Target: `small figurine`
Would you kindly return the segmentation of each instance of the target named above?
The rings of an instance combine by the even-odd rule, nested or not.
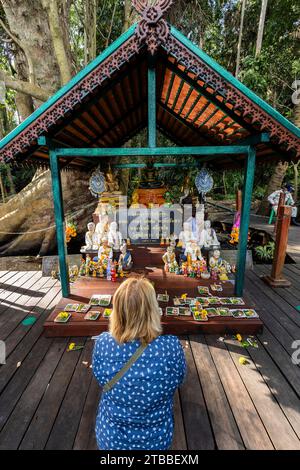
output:
[[[93,222],[89,222],[87,225],[88,230],[85,235],[85,246],[81,247],[83,251],[96,250],[98,249],[98,237],[96,232],[95,231],[95,225]]]
[[[168,246],[167,250],[162,257],[164,264],[165,271],[170,272],[175,272],[175,271],[178,266],[178,264],[176,260],[176,255],[175,255],[173,246],[169,245],[171,246]]]
[[[139,200],[139,195],[137,191],[134,191],[132,195],[132,201],[130,207],[131,208],[138,208],[140,207]]]
[[[111,269],[111,280],[112,282],[116,282],[117,273],[116,272],[116,267],[115,263],[113,263]]]
[[[227,281],[228,279],[226,267],[227,266],[223,265],[221,267],[220,265],[219,272],[219,279],[223,281]]]
[[[222,266],[223,262],[220,251],[217,249],[213,251],[213,252],[209,259],[209,265],[211,269],[212,269],[216,268],[217,270]]]
[[[99,249],[98,254],[98,259],[100,263],[101,264],[109,259],[112,259],[113,254],[112,251],[111,247],[108,244],[108,239],[109,238],[105,237],[102,239],[102,243]]]
[[[87,254],[86,256],[85,265],[85,274],[87,277],[90,273],[91,258],[90,255]]]
[[[116,222],[111,222],[108,233],[108,243],[109,245],[112,249],[113,255],[113,259],[116,260],[119,258],[120,254],[120,249],[123,242],[122,237],[122,235],[120,231],[118,231],[118,226]]]
[[[98,243],[98,247],[101,244],[102,240],[106,235],[107,237],[108,225],[108,217],[106,214],[102,214],[100,215],[99,216],[99,222],[97,223],[95,231],[96,233]]]
[[[200,248],[195,240],[191,240],[186,244],[186,248],[185,253],[188,258],[190,257],[191,262],[199,260],[203,259],[202,258],[202,256]]]
[[[211,222],[207,219],[204,223],[204,228],[201,234],[200,241],[200,246],[203,247],[208,250],[209,249],[217,249],[220,245],[220,244],[217,238],[215,230],[211,227]]]
[[[132,267],[133,263],[131,253],[127,250],[127,246],[125,242],[120,248],[121,253],[118,260],[119,268],[125,271],[129,271]]]

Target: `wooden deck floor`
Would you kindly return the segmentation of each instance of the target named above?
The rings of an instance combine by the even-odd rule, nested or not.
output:
[[[247,274],[247,294],[260,309],[261,317],[264,323],[264,333],[257,337],[259,348],[243,349],[235,339],[227,338],[223,343],[217,336],[201,335],[182,338],[189,367],[186,381],[175,397],[175,432],[173,449],[300,449],[300,367],[292,363],[293,341],[300,338],[300,313],[295,308],[300,302],[300,265],[290,265],[285,268],[285,274],[293,283],[293,287],[286,290],[272,290],[260,281],[259,275],[269,271],[269,267],[262,266]],[[76,343],[85,344],[82,351],[66,352],[67,347],[72,338],[44,338],[43,333],[43,323],[60,297],[60,289],[57,281],[42,277],[40,272],[0,272],[0,339],[6,341],[7,361],[0,369],[0,449],[95,449],[94,426],[95,415],[101,391],[92,376],[90,365],[93,341],[85,338],[75,338]],[[32,325],[24,326],[21,321],[34,311],[38,320]],[[245,355],[249,362],[246,366],[239,363],[240,355]]]

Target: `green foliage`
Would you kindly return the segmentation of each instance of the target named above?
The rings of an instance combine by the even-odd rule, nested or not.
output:
[[[269,261],[273,259],[275,250],[275,242],[273,242],[271,241],[264,245],[258,246],[255,249],[255,253],[260,260],[263,261]]]

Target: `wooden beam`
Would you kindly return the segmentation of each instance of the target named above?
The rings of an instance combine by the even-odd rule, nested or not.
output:
[[[186,147],[161,147],[151,148],[147,147],[141,148],[133,147],[135,148],[123,148],[125,147],[117,148],[56,148],[55,151],[57,155],[65,157],[83,156],[92,157],[104,157],[111,156],[109,157],[128,156],[152,156],[175,155],[209,155],[213,156],[231,154],[236,155],[243,154],[247,154],[250,146],[239,146],[235,145],[225,146],[219,146],[204,146],[196,147],[198,146]]]
[[[197,168],[200,166],[199,163],[188,163],[190,162],[182,163],[170,163],[166,162],[168,163],[154,163],[154,168],[161,168],[176,167],[185,168]],[[122,164],[115,164],[111,166],[114,168],[119,168],[117,169],[124,168],[145,168],[148,166],[144,163],[126,163]]]
[[[269,143],[270,141],[269,133],[260,133],[258,134],[252,135],[245,138],[240,139],[237,141],[235,141],[235,144],[240,145],[255,145],[263,143]]]
[[[148,145],[151,149],[156,147],[156,69],[150,66],[148,69]]]
[[[55,151],[50,149],[49,153],[50,157],[50,163],[52,187],[55,220],[56,226],[56,230],[58,254],[59,261],[60,279],[63,297],[68,297],[70,293],[69,282],[69,274],[67,260],[67,251],[65,237],[65,231],[64,214],[62,192],[61,177],[59,165],[59,159]]]
[[[243,295],[245,271],[247,251],[249,225],[251,205],[253,187],[255,171],[256,151],[254,147],[249,147],[247,157],[245,163],[243,192],[242,209],[240,224],[239,241],[237,259],[237,268],[235,288],[235,293],[238,297]]]

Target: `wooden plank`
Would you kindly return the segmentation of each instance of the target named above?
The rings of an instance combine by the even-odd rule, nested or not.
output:
[[[41,288],[45,285],[44,284],[48,280],[42,277],[28,290],[28,294],[23,294],[18,300],[17,305],[13,304],[13,306],[9,308],[8,314],[2,315],[0,318],[0,338],[4,341],[22,321],[29,315],[34,312],[35,307],[40,301],[44,296],[44,292],[41,292]]]
[[[186,440],[184,424],[184,420],[181,407],[180,399],[178,390],[177,390],[174,397],[174,432],[172,444],[171,449],[174,450],[187,450],[187,444]]]
[[[34,346],[26,358],[22,363],[21,366],[16,369],[17,364],[14,365],[16,370],[14,376],[9,383],[3,383],[3,376],[1,372],[0,378],[1,389],[6,389],[1,393],[0,408],[0,429],[2,429],[25,389],[38,368],[51,345],[53,340],[41,337]]]
[[[43,331],[43,323],[45,319],[42,313],[41,315],[30,330],[23,339],[17,346],[10,355],[7,359],[5,366],[1,368],[0,373],[0,394],[8,383],[17,372],[18,374],[20,369],[17,368],[17,363],[24,361],[25,358],[29,357],[34,358],[32,351],[36,342],[38,342],[39,338]],[[58,302],[54,295],[60,295],[60,288],[53,288],[54,303]],[[47,339],[46,340],[46,344],[48,344]]]
[[[228,450],[229,449],[233,450],[244,449],[243,442],[225,393],[222,384],[205,339],[203,335],[190,337],[190,343],[195,362],[198,372],[206,404],[218,449]]]
[[[241,345],[236,341],[230,339],[226,339],[225,343],[228,350],[248,392],[263,423],[276,450],[293,450],[300,449],[300,442],[289,422],[271,392],[269,388],[258,371],[255,365],[251,360],[249,355]],[[239,363],[239,358],[244,355],[249,362],[246,366]]]
[[[7,271],[1,276],[0,283],[0,294],[4,291],[6,287],[10,287],[13,282],[13,278],[17,276],[17,278],[21,277],[24,273],[23,273],[19,271]]]
[[[52,287],[49,291],[38,303],[34,308],[34,314],[37,315],[38,320],[42,317],[43,321],[47,317],[59,299],[60,288],[57,284],[55,291]],[[35,324],[26,326],[21,323],[20,322],[11,334],[5,339],[6,348],[6,352],[7,358],[11,353],[29,332],[33,328]]]
[[[273,289],[273,293],[281,297],[285,300],[287,304],[289,304],[292,306],[298,305],[300,302],[300,298],[299,289],[295,288],[292,287],[294,286],[290,286],[286,288],[277,288]],[[263,275],[268,274],[268,267],[264,265],[262,266],[260,265],[257,271],[258,274],[262,274]],[[291,280],[291,282],[295,282],[295,280]]]
[[[251,278],[251,282],[247,282],[248,294],[252,301],[254,306],[258,305],[264,305],[264,307],[260,309],[260,316],[264,323],[281,343],[290,354],[292,354],[291,343],[292,345],[293,340],[299,338],[300,331],[298,326],[294,324],[284,312],[284,307],[280,308],[269,299],[255,282]]]
[[[26,282],[26,280],[33,276],[37,274],[37,272],[16,272],[13,276],[9,278],[6,282],[2,284],[3,288],[0,294],[0,302],[3,303],[1,302],[14,292],[19,293],[19,288],[17,287],[22,286],[22,282]],[[0,304],[0,312],[2,308]]]
[[[14,406],[13,410],[6,424],[0,434],[0,449],[17,449],[37,407],[43,395],[47,389],[48,384],[54,371],[55,370],[66,347],[67,343],[66,339],[56,339],[52,343],[45,356],[35,373],[32,379],[26,388],[16,406]]]
[[[265,328],[262,335],[259,335],[258,338],[261,343],[267,351],[280,370],[282,371],[290,385],[298,396],[300,396],[300,368],[292,363],[290,355],[287,352],[270,332],[267,328]]]
[[[300,405],[299,398],[289,384],[284,375],[285,371],[278,368],[276,364],[266,350],[261,342],[258,348],[248,348],[247,350],[257,368],[273,394],[298,437],[300,439]]]
[[[198,375],[189,341],[186,339],[181,341],[184,348],[188,368],[185,380],[179,391],[183,415],[188,450],[194,450],[215,449],[215,443],[211,427],[208,416],[205,402],[200,384]]]
[[[6,291],[1,294],[2,300],[0,307],[0,316],[8,311],[9,311],[10,306],[15,305],[22,295],[26,294],[31,287],[37,280],[41,278],[41,272],[29,272],[19,278],[11,288],[12,289]]]
[[[206,336],[206,340],[214,362],[217,369],[230,405],[243,440],[246,449],[257,450],[269,450],[274,448],[261,420],[244,384],[239,375],[227,349],[225,344],[217,340],[217,337],[211,336]]]
[[[85,345],[71,381],[54,424],[48,441],[45,448],[49,450],[65,450],[72,449],[80,422],[85,401],[91,379],[91,369],[86,367],[82,363],[82,361],[86,361],[91,362],[91,357],[93,346],[93,341],[88,340]],[[77,412],[74,414],[74,409]],[[68,418],[72,416],[71,420]]]
[[[52,376],[48,386],[38,406],[19,447],[21,449],[44,449],[50,435],[54,423],[65,395],[76,366],[81,356],[81,350],[69,352],[65,351],[70,339],[64,339],[63,342],[64,352],[58,365]],[[55,343],[60,340],[54,339]],[[75,341],[75,339],[71,339],[70,341]]]
[[[97,449],[95,434],[95,427],[96,415],[98,407],[99,402],[101,397],[101,388],[99,384],[96,379],[92,377],[89,389],[85,403],[82,415],[76,436],[73,448],[74,450],[78,450]]]

